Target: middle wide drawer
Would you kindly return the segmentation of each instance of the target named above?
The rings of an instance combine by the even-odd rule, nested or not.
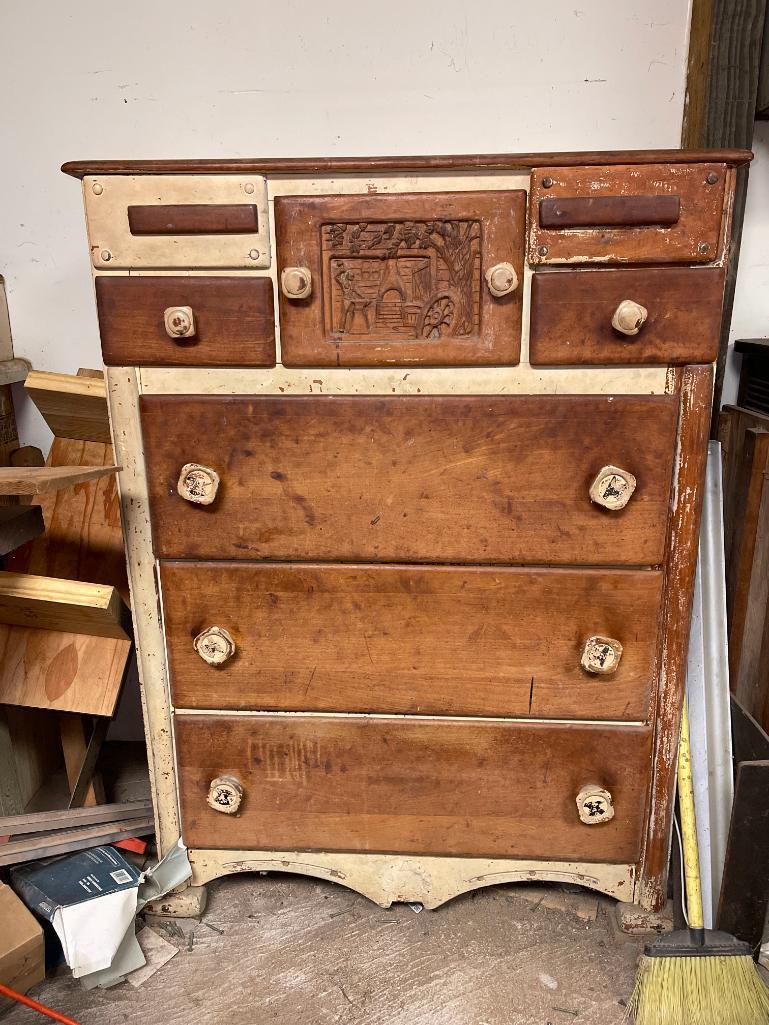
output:
[[[662,575],[659,571],[608,569],[537,569],[486,567],[162,562],[160,566],[171,690],[175,707],[239,710],[393,713],[640,721],[646,719],[655,679]]]

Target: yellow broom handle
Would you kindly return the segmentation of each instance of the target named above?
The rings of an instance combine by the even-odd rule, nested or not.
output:
[[[681,726],[681,732],[678,756],[678,790],[682,837],[686,898],[690,929],[703,929],[703,913],[696,824],[687,703],[684,698]]]

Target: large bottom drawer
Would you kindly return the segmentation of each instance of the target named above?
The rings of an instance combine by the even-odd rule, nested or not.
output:
[[[502,722],[490,720],[417,719],[361,716],[177,714],[175,722],[183,837],[192,848],[359,851],[514,857],[630,863],[639,856],[650,770],[651,729],[647,727]],[[612,797],[614,818],[583,821],[578,812],[577,797],[590,784],[604,788]],[[210,784],[223,776],[235,779],[244,796],[235,814],[214,810],[208,803]]]

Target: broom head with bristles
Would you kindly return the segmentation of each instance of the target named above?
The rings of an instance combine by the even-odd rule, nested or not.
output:
[[[708,930],[685,930],[669,934],[648,945],[640,961],[634,992],[628,1005],[627,1017],[634,1015],[636,1025],[769,1025],[769,992],[752,958],[749,946],[726,933]]]

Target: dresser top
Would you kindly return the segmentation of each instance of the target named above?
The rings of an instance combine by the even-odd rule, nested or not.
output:
[[[662,149],[653,150],[602,151],[429,156],[322,157],[148,160],[88,160],[67,162],[61,167],[64,173],[80,178],[91,175],[185,174],[233,174],[280,173],[298,174],[357,173],[460,170],[495,171],[548,166],[571,166],[716,162],[734,166],[748,163],[752,158],[752,152],[743,149],[709,150]]]

